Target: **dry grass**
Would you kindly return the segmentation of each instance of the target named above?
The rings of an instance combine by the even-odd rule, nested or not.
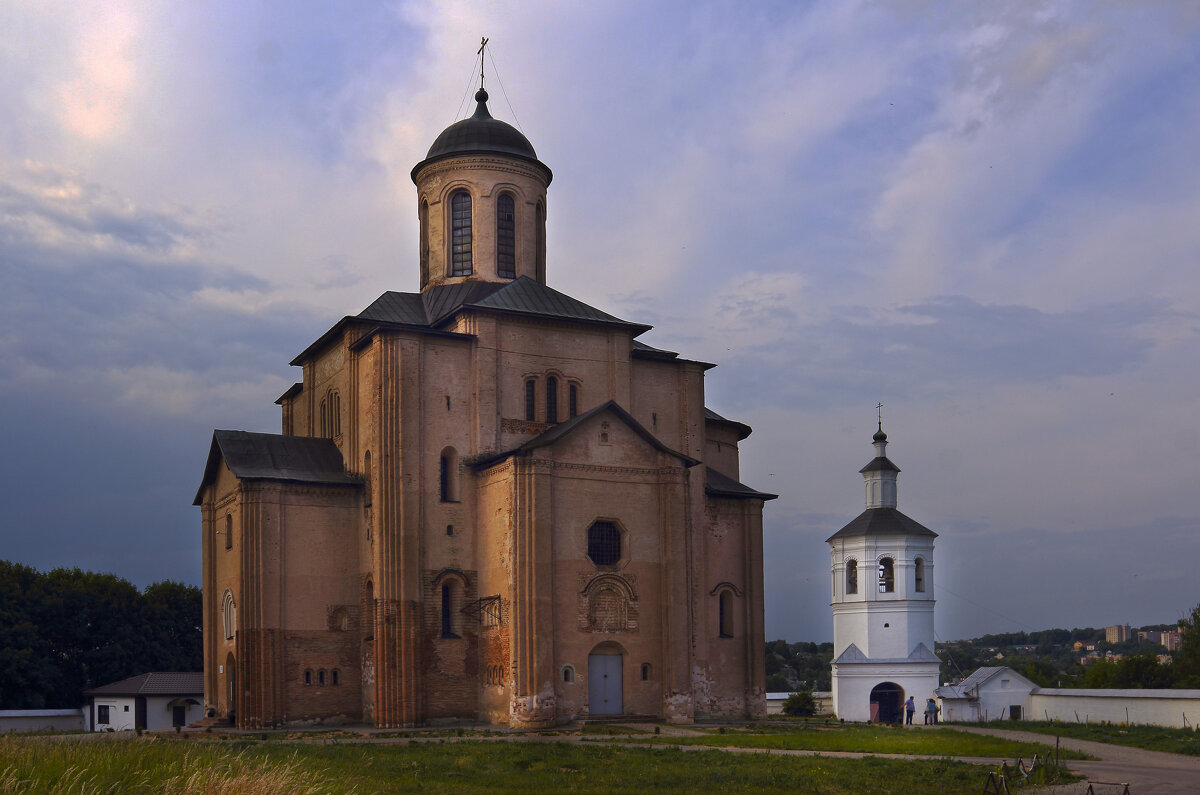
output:
[[[168,795],[254,795],[280,793],[284,795],[320,795],[348,791],[327,781],[322,771],[315,772],[293,752],[290,757],[266,765],[245,746],[238,748],[228,744],[188,743],[178,740],[118,736],[75,737],[68,738],[0,736],[0,793],[164,793]]]

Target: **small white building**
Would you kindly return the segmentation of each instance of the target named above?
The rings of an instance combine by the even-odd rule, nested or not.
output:
[[[833,708],[839,718],[857,721],[900,722],[903,718],[903,704],[909,696],[915,697],[920,712],[939,684],[939,661],[934,652],[934,610],[933,547],[936,534],[897,510],[897,475],[900,469],[886,457],[887,437],[880,426],[873,438],[876,457],[860,471],[865,480],[866,510],[827,540],[830,545],[835,656],[832,663]]]
[[[1034,719],[1031,714],[1032,694],[1037,685],[1009,667],[981,667],[960,683],[937,688],[936,693],[941,709],[940,720],[946,722],[970,722],[1009,719]]]
[[[203,672],[151,672],[85,691],[87,718],[93,731],[122,731],[140,728],[149,730],[164,729],[187,725],[203,718]]]

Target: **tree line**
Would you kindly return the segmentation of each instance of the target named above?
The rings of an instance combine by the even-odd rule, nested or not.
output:
[[[1181,648],[1171,653],[1164,663],[1158,657],[1168,653],[1161,645],[1135,639],[1112,643],[1105,641],[1105,630],[1090,628],[1068,630],[1060,629],[987,635],[975,639],[939,644],[938,655],[942,660],[941,674],[943,682],[955,682],[982,666],[1007,666],[1042,687],[1151,689],[1164,688],[1190,689],[1200,687],[1200,608],[1199,604],[1188,617],[1175,624],[1141,627],[1146,630],[1182,629]],[[1079,650],[1072,648],[1076,641],[1092,643],[1101,656],[1084,664]],[[1102,655],[1112,652],[1112,659]]]
[[[1105,629],[1087,628],[992,634],[973,639],[938,643],[937,654],[942,661],[940,676],[943,683],[959,681],[983,666],[1007,666],[1042,687],[1155,689],[1159,688],[1200,689],[1200,604],[1181,622],[1143,627],[1143,631],[1182,628],[1181,648],[1171,654],[1169,660],[1161,663],[1158,656],[1167,653],[1162,646],[1133,639],[1117,643],[1105,642]],[[790,642],[775,639],[765,644],[766,691],[770,692],[830,691],[833,643]],[[1079,652],[1072,647],[1075,641],[1094,643],[1101,654],[1109,650],[1122,659],[1100,658],[1082,665]]]
[[[75,708],[84,702],[83,691],[151,671],[201,671],[203,667],[202,636],[202,599],[201,588],[171,581],[153,583],[140,592],[133,584],[115,575],[60,568],[43,573],[21,564],[0,560],[0,709],[32,709]]]

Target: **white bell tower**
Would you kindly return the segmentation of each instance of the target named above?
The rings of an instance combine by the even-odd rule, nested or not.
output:
[[[897,510],[897,475],[900,469],[886,457],[887,438],[880,425],[873,437],[875,458],[862,469],[866,493],[866,510],[830,538],[834,640],[832,671],[833,708],[840,718],[856,721],[902,722],[904,702],[910,695],[915,698],[919,714],[938,686],[939,662],[934,653],[934,579],[933,554],[935,533]]]

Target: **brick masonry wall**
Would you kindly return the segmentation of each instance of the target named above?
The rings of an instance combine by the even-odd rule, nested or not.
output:
[[[363,718],[358,633],[350,631],[293,631],[285,634],[285,655],[283,671],[286,711],[284,723],[324,723],[361,722]],[[305,684],[304,671],[311,671],[311,684]],[[320,685],[320,673],[325,671],[325,684]],[[338,671],[338,683],[333,685],[333,673]]]
[[[425,693],[425,719],[454,718],[477,719],[481,675],[478,612],[472,609],[478,597],[476,593],[477,571],[439,571],[425,570],[423,574],[425,599],[422,606],[422,677]],[[451,582],[458,594],[452,609],[452,628],[459,637],[442,637],[441,587]]]

